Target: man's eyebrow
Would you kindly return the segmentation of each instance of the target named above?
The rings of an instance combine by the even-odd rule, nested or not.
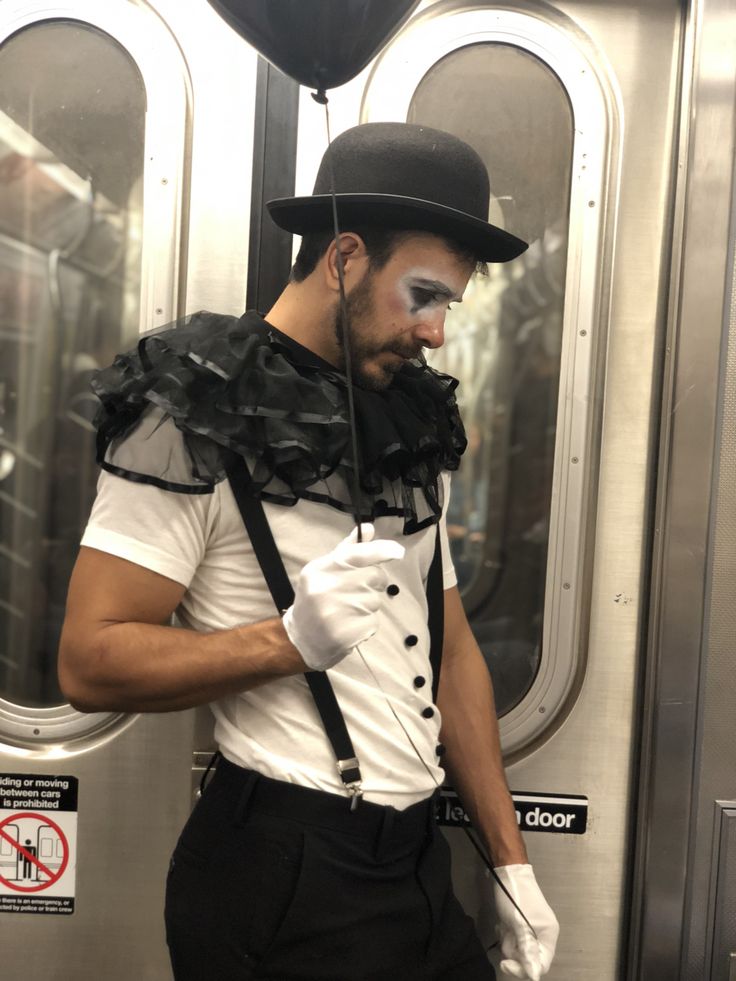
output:
[[[458,295],[448,286],[440,281],[421,278],[412,278],[411,283],[447,298],[453,302],[462,303],[462,297]]]

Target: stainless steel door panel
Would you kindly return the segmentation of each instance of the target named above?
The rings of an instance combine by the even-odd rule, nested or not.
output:
[[[99,981],[100,977],[117,981],[163,981],[171,977],[163,925],[163,897],[169,857],[191,806],[190,778],[193,713],[140,716],[131,727],[103,748],[78,755],[38,754],[31,756],[0,754],[1,772],[73,775],[79,779],[75,913],[68,915],[1,914],[3,978],[33,981]]]
[[[189,235],[186,255],[187,289],[183,306],[187,313],[203,309],[240,315],[244,311],[247,275],[257,58],[256,53],[231,29],[205,0],[156,0],[150,4],[158,11],[181,46],[191,83],[192,110],[190,190],[186,201]]]
[[[667,371],[663,401],[650,638],[643,738],[644,763],[640,788],[631,977],[653,973],[695,981],[726,978],[734,918],[733,894],[734,870],[718,828],[722,798],[733,799],[736,780],[734,762],[733,651],[736,580],[734,564],[734,381],[736,340],[733,190],[734,186],[736,13],[732,0],[717,0],[692,6],[694,27],[685,64],[685,91],[692,91],[692,103],[684,102],[680,157],[687,164],[678,186],[678,219],[683,231],[672,261],[673,291],[667,343]]]

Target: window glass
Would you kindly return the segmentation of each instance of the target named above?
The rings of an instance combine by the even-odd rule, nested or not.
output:
[[[560,366],[570,184],[574,129],[570,104],[562,84],[544,63],[523,49],[503,44],[485,43],[461,48],[439,61],[422,80],[412,100],[408,121],[447,130],[466,140],[481,154],[490,172],[492,195],[490,219],[530,243],[529,251],[512,263],[489,265],[488,276],[473,276],[463,302],[448,314],[445,347],[430,353],[430,364],[460,379],[458,395],[470,444],[453,484],[449,515],[451,545],[463,600],[474,631],[493,678],[499,715],[507,712],[523,698],[535,678],[541,658],[547,549]]]
[[[142,80],[129,55],[108,35],[79,22],[42,21],[14,34],[0,48],[0,697],[23,706],[50,706],[64,702],[56,681],[56,655],[69,577],[95,490],[94,435],[91,423],[96,403],[88,387],[92,372],[131,343],[138,330],[145,96]]]

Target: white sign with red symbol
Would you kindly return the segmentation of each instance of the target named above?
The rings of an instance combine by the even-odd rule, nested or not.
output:
[[[0,913],[67,914],[74,912],[77,822],[77,778],[32,774],[0,774]]]

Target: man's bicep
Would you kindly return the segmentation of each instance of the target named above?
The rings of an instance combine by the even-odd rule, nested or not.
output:
[[[186,587],[151,570],[106,552],[82,546],[70,582],[66,614],[59,647],[58,674],[61,689],[71,704],[83,711],[100,711],[106,702],[100,700],[100,692],[106,696],[119,682],[121,665],[127,670],[140,663],[140,650],[134,650],[135,657],[109,658],[108,637],[121,624],[164,624],[176,608]]]
[[[186,589],[184,585],[142,566],[106,552],[94,548],[82,547],[70,581],[65,628],[93,630],[115,623],[130,622],[165,624],[178,605]]]

